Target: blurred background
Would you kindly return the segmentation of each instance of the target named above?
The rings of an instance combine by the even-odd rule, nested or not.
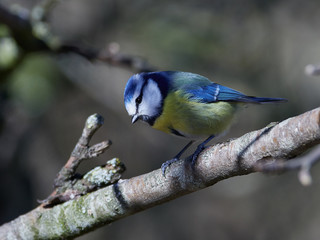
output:
[[[283,97],[290,100],[287,104],[252,106],[244,109],[227,135],[215,141],[238,137],[247,132],[261,128],[274,121],[280,121],[318,107],[320,100],[320,78],[305,76],[304,69],[307,64],[320,62],[320,1],[278,0],[245,0],[241,1],[221,0],[150,1],[144,0],[69,0],[60,2],[49,12],[48,21],[51,31],[61,41],[101,49],[106,48],[110,43],[122,53],[142,57],[157,70],[177,70],[198,73],[214,81],[251,95],[270,97]],[[129,178],[159,168],[162,162],[172,158],[187,142],[154,130],[141,123],[132,126],[123,104],[123,92],[126,82],[135,70],[96,61],[90,61],[76,54],[52,54],[44,52],[24,51],[10,36],[10,29],[0,23],[0,224],[9,221],[37,206],[37,199],[45,199],[51,192],[54,178],[69,156],[82,131],[85,120],[90,115],[97,112],[105,117],[105,124],[94,136],[93,143],[111,138],[113,144],[109,150],[98,158],[83,163],[78,172],[82,173],[114,157],[118,157],[128,168],[122,178]],[[312,172],[314,184],[309,187],[302,187],[294,172],[276,176],[263,175],[259,173],[225,180],[213,186],[121,220],[78,238],[83,239],[168,239],[320,239],[320,205],[320,168],[316,166]],[[0,0],[0,4],[8,8],[25,8],[29,10],[42,1],[24,0]]]

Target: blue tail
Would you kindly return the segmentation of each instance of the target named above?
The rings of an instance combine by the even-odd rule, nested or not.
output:
[[[218,92],[216,100],[221,101],[226,101],[239,102],[250,103],[259,104],[264,103],[287,102],[287,99],[281,98],[272,98],[258,97],[248,96],[242,93],[227,87],[221,85],[217,85],[219,86],[219,92]],[[209,86],[212,87],[212,85]]]
[[[261,97],[245,96],[240,97],[242,98],[237,99],[237,101],[251,103],[261,104],[264,103],[281,103],[286,102],[289,100],[282,98],[269,98]]]
[[[283,102],[287,102],[287,100],[283,98],[270,98],[258,97],[248,96],[240,92],[225,86],[220,85],[216,83],[212,83],[212,84],[199,87],[199,88],[187,90],[190,99],[195,99],[198,101],[206,103],[211,103],[219,101],[235,102],[252,103],[258,104],[263,103]]]

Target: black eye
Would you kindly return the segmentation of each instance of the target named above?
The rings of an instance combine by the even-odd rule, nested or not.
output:
[[[135,104],[140,104],[142,101],[142,96],[141,95],[137,97],[135,101],[137,103]]]

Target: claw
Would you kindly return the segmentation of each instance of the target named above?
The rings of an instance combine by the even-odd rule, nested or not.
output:
[[[167,161],[162,164],[161,167],[162,173],[165,178],[165,172],[168,167],[173,163],[179,160],[178,158],[174,158],[172,159]]]

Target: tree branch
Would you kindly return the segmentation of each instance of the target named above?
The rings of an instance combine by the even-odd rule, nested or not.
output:
[[[210,186],[224,179],[239,175],[248,174],[257,171],[256,166],[258,161],[270,159],[288,159],[296,156],[320,142],[320,107],[298,116],[291,118],[272,126],[268,126],[262,129],[248,133],[240,138],[208,147],[201,153],[195,167],[190,167],[189,161],[181,160],[172,164],[166,173],[166,178],[162,174],[161,169],[129,179],[120,181],[114,184],[68,202],[46,209],[39,207],[0,227],[0,239],[38,239],[73,238],[98,227],[115,221],[156,205],[161,204],[181,196]]]

